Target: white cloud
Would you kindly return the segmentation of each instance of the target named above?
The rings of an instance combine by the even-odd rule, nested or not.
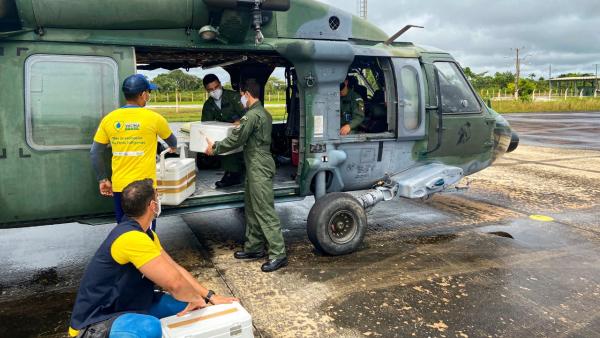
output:
[[[533,73],[547,77],[548,68],[551,63],[554,73],[577,71],[582,72],[595,72],[595,63],[600,63],[600,35],[596,32],[600,24],[600,0],[573,0],[569,1],[549,0],[451,0],[369,0],[368,5],[369,21],[375,23],[387,33],[391,35],[407,24],[423,25],[426,29],[413,29],[404,34],[400,40],[438,47],[451,53],[464,66],[469,66],[478,72],[514,70],[514,48],[524,47],[524,54],[531,54],[523,66],[523,70],[526,74]],[[356,0],[350,0],[355,6],[348,6],[349,0],[321,0],[322,2],[357,13]]]
[[[523,55],[531,54],[523,63],[521,71],[525,74],[534,73],[538,76],[548,77],[548,65],[552,65],[554,75],[569,72],[595,72],[595,63],[600,63],[600,35],[596,32],[600,24],[600,0],[572,0],[568,1],[554,0],[420,0],[369,0],[368,4],[369,21],[376,24],[387,33],[391,35],[407,24],[423,25],[426,29],[413,29],[404,34],[399,40],[413,42],[420,45],[429,45],[448,51],[464,66],[468,66],[477,72],[514,71],[514,49],[523,47]],[[357,14],[357,0],[320,0],[323,2]],[[212,70],[225,82],[229,81],[229,76],[224,70]],[[192,68],[191,73],[202,77],[208,72]],[[152,78],[162,71],[143,72]]]

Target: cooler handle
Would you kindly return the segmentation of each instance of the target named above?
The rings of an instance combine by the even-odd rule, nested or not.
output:
[[[180,159],[186,159],[185,150],[186,144],[184,143],[180,143],[178,147],[180,148]]]
[[[165,155],[170,152],[170,148],[166,149],[160,153],[160,170],[159,175],[162,179],[162,177],[166,172],[166,170]],[[184,143],[180,143],[178,147],[180,148],[180,159],[186,159],[185,150],[186,145]]]
[[[171,150],[168,148],[166,149],[160,153],[160,164],[159,177],[162,178],[166,171],[165,156]]]

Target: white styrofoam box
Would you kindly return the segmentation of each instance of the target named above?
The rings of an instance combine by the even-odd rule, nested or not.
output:
[[[180,158],[169,158],[165,159],[165,155],[169,150],[163,151],[160,156],[160,161],[157,165],[157,176],[158,190],[160,197],[161,203],[165,205],[178,205],[193,194],[196,188],[196,182],[195,159],[190,159],[185,157],[185,153],[184,144],[180,144]]]
[[[210,138],[213,141],[221,141],[228,137],[236,127],[236,125],[232,123],[219,122],[215,121],[207,121],[203,122],[195,122],[191,123],[190,132],[190,150],[203,153],[206,151],[207,145],[206,137]],[[239,152],[243,150],[243,146],[239,148],[220,155],[226,155]]]
[[[201,338],[216,337],[223,338],[227,337],[240,338],[254,338],[253,333],[252,320],[250,314],[237,302],[232,302],[234,303],[209,306],[205,308],[194,311],[180,317],[176,315],[161,319],[163,338]]]

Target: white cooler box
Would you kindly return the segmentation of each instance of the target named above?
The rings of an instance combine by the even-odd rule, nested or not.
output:
[[[203,338],[216,337],[223,338],[227,337],[242,338],[254,338],[253,333],[252,320],[250,314],[237,302],[230,304],[225,304],[210,306],[199,310],[193,311],[181,317],[175,315],[161,319],[163,338]]]
[[[193,194],[194,194],[196,187],[195,183],[196,181],[195,160],[186,158],[184,144],[180,144],[180,158],[169,158],[165,159],[165,155],[169,150],[167,149],[160,154],[160,161],[157,165],[157,178],[158,190],[160,197],[161,203],[165,205],[178,205]]]
[[[206,137],[209,137],[213,141],[221,141],[231,134],[236,127],[236,125],[232,123],[219,122],[215,121],[207,121],[203,122],[195,122],[191,123],[190,132],[190,150],[196,152],[204,153],[207,147]],[[243,146],[227,153],[220,155],[226,155],[239,152],[243,150]]]

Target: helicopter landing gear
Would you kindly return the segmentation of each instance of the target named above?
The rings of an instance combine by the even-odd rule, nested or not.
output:
[[[308,236],[313,245],[319,250],[330,255],[342,255],[355,251],[361,243],[364,237],[367,225],[366,211],[358,200],[351,195],[346,193],[335,192],[326,195],[316,201],[309,213],[307,223],[307,230]]]

